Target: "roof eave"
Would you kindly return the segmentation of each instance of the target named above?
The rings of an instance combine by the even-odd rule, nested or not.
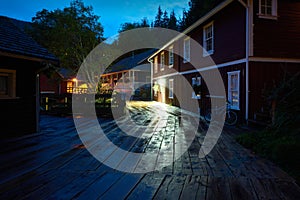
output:
[[[38,57],[22,54],[11,52],[0,50],[0,55],[3,56],[14,58],[16,58],[28,60],[39,62],[47,62],[51,63],[55,65],[59,65],[59,60],[57,59],[48,58]]]

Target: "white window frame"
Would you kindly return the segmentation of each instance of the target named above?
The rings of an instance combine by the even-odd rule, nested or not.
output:
[[[228,101],[232,103],[233,98],[231,94],[232,90],[231,89],[231,76],[236,75],[237,75],[237,84],[236,82],[237,86],[236,91],[238,94],[238,99],[237,97],[238,104],[236,105],[231,105],[231,109],[236,110],[240,110],[240,70],[236,71],[227,72],[228,78],[228,96],[227,94]]]
[[[183,61],[183,63],[187,63],[190,62],[190,37],[188,37],[184,39],[183,46],[183,51],[184,55],[182,56],[184,56]]]
[[[154,65],[153,63],[154,67],[154,73],[157,73],[158,71],[158,56],[155,56],[154,59]]]
[[[169,64],[169,68],[173,67],[174,61],[174,48],[175,47],[171,46],[169,48],[169,52],[168,50],[169,54],[168,60]]]
[[[192,88],[194,85],[201,86],[201,77],[193,77],[192,80]],[[192,98],[195,99],[201,99],[201,93],[200,95],[196,95],[194,91],[192,93]]]
[[[8,77],[7,78],[7,86],[8,94],[0,94],[0,99],[3,99],[16,98],[16,70],[2,69],[0,69],[0,76]]]
[[[174,79],[169,79],[169,88],[168,86],[169,92],[169,99],[173,99],[174,97]]]
[[[213,21],[203,27],[203,57],[205,57],[213,54],[214,52],[214,23]],[[207,41],[211,39],[212,41],[212,49],[208,50],[207,49]],[[212,36],[209,38],[206,37],[207,30],[210,26],[211,28]]]
[[[164,71],[165,61],[165,53],[163,52],[161,52],[160,57],[160,71]]]
[[[278,15],[277,17],[277,0],[270,0],[272,1],[271,10],[272,13],[270,14],[266,13],[266,10],[264,12],[262,9],[262,5],[263,7],[262,2],[263,4],[262,0],[259,0],[259,11],[258,15],[260,18],[273,19],[277,19]],[[264,8],[266,9],[266,7]]]

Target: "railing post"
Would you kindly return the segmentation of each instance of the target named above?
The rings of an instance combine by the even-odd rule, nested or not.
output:
[[[46,97],[45,101],[46,105],[45,106],[45,110],[48,111],[49,110],[48,101],[48,97]]]

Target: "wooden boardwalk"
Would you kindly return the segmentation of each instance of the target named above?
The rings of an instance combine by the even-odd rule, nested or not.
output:
[[[41,133],[18,138],[1,140],[0,164],[0,199],[144,199],[265,199],[300,199],[300,189],[293,179],[272,163],[256,156],[236,143],[232,137],[234,129],[225,129],[212,152],[204,158],[200,159],[198,155],[205,133],[205,129],[200,128],[190,147],[180,158],[161,170],[142,174],[121,172],[110,168],[96,160],[83,146],[77,134],[72,118],[64,118],[49,116],[41,116]],[[145,152],[149,151],[158,153],[146,164],[154,169],[160,169],[162,159],[157,158],[167,155],[161,150],[168,151],[166,162],[173,159],[178,147],[176,142],[182,138],[183,132],[178,131],[181,123],[178,109],[172,108],[163,117],[159,115],[155,116],[155,110],[151,104],[149,105],[131,107],[132,118],[142,125],[141,131],[135,127],[128,127],[129,132],[145,131],[145,126],[149,133],[152,132],[147,140],[134,140],[127,151],[140,152]],[[121,133],[114,121],[107,119],[100,120],[101,126],[111,141],[120,146],[127,144],[132,137]],[[103,154],[108,158],[113,158],[116,151],[103,150]],[[91,122],[87,119],[81,121],[87,128]],[[122,160],[118,165],[122,165]]]

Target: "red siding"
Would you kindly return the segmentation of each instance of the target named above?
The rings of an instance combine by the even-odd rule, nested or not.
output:
[[[234,2],[229,5],[210,19],[192,31],[189,35],[197,42],[201,45],[203,45],[203,27],[209,23],[213,21],[214,33],[214,53],[210,56],[216,64],[228,62],[240,59],[245,58],[245,22],[246,18],[245,9],[239,2]],[[192,62],[196,63],[196,68],[212,65],[208,57],[203,57],[202,49],[200,50],[191,45],[191,49],[195,49],[191,53]],[[180,62],[180,71],[186,71],[194,68],[188,63],[183,63],[181,57]],[[183,40],[179,41],[179,46],[183,52]]]
[[[254,56],[263,57],[275,57],[296,58],[300,58],[300,2],[285,2],[285,0],[278,0],[278,20],[270,19],[265,19],[257,17],[258,9],[258,1],[255,1],[254,6]]]
[[[191,41],[191,50],[190,55],[191,59],[191,63],[195,63],[193,67],[190,63],[183,63],[183,58],[179,56],[174,55],[174,70],[182,71],[186,71],[201,67],[210,66],[214,64],[214,63],[218,64],[232,61],[240,59],[245,58],[245,19],[246,15],[245,12],[245,8],[238,2],[233,2],[206,22],[201,25],[187,35],[193,38],[198,44],[203,45],[203,26],[204,26],[213,21],[214,21],[214,52],[211,56],[213,63],[209,57],[203,57],[203,53],[201,49],[197,48]],[[183,54],[183,38],[174,43],[174,51],[177,51]],[[162,72],[160,70],[153,75],[156,77],[170,73],[170,70],[166,69]],[[160,54],[161,53],[157,54],[158,58],[158,62],[160,63]],[[166,61],[167,63],[168,52],[165,52]]]
[[[53,78],[49,78],[45,75],[44,74],[40,74],[40,92],[55,92],[53,93],[58,94],[59,92],[59,81],[58,81]]]
[[[289,72],[293,74],[300,71],[300,64],[286,63],[276,63],[254,62],[250,62],[249,65],[249,119],[254,119],[254,113],[261,111],[262,107],[267,103],[265,96],[265,91],[270,91],[274,86],[278,85],[284,76],[285,72]]]

